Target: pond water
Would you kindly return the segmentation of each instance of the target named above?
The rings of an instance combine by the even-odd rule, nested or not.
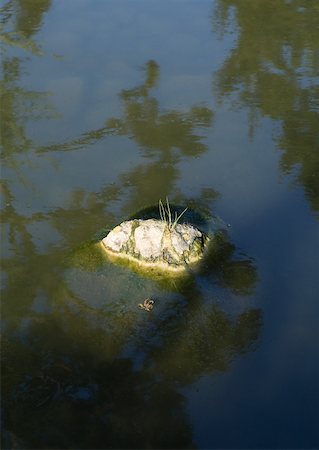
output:
[[[317,0],[173,0],[162,2],[144,0],[3,0],[1,7],[1,157],[2,373],[1,380],[2,448],[86,448],[239,448],[319,448],[319,287],[318,278],[319,256],[319,5]],[[94,241],[102,232],[166,198],[173,204],[197,212],[214,224],[218,242],[201,269],[178,278],[150,277],[103,258]],[[151,313],[137,307],[147,296],[156,300]]]

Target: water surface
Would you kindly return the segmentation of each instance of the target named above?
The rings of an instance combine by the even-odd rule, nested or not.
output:
[[[244,448],[319,448],[318,272],[319,150],[319,9],[317,0],[216,0],[151,2],[147,0],[68,0],[5,0],[1,6],[1,202],[2,224],[1,254],[2,274],[1,312],[2,324],[2,448]],[[216,247],[199,270],[177,279],[152,278],[105,260],[94,243],[101,232],[168,197],[172,203],[196,212],[212,225],[211,232],[220,231]],[[156,300],[151,314],[139,309],[137,304],[150,296]]]

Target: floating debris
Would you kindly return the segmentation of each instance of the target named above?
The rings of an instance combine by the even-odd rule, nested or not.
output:
[[[143,305],[141,302],[138,306],[142,309],[146,310],[147,311],[151,311],[153,308],[154,304],[154,300],[153,300],[149,298],[148,298],[144,300]]]

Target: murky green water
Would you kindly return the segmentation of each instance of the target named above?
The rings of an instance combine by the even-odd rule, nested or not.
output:
[[[319,195],[319,6],[318,0],[171,0],[163,2],[144,0],[3,0],[1,6],[1,80],[2,270],[2,375],[1,380],[2,448],[72,448],[91,449],[114,448],[319,448],[319,388],[318,225]],[[92,241],[104,230],[167,197],[173,202],[198,213],[219,232],[216,247],[199,270],[177,279],[151,278],[106,261]],[[139,309],[137,304],[150,296],[156,300],[151,313]]]

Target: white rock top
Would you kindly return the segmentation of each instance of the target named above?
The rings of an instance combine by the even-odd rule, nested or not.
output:
[[[174,229],[169,229],[166,223],[160,220],[152,219],[145,220],[135,219],[136,220],[126,221],[115,227],[102,241],[103,248],[111,255],[126,259],[133,260],[143,265],[149,265],[171,270],[181,270],[191,263],[199,260],[203,255],[205,247],[208,241],[208,237],[192,225],[185,223],[177,224]]]

